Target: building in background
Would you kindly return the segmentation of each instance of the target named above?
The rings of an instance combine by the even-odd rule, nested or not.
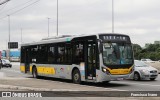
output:
[[[160,41],[154,41],[154,44],[160,44]]]
[[[153,43],[146,43],[145,46],[145,48],[148,48],[150,44],[151,45]],[[160,41],[154,41],[154,44],[160,44]]]

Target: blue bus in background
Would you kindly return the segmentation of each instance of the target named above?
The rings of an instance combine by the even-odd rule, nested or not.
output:
[[[6,57],[7,59],[9,55],[10,57],[10,61],[20,61],[20,50],[16,49],[17,50],[10,50],[10,53],[8,54],[7,50],[3,50],[2,53],[2,58],[6,59]]]
[[[6,56],[7,55],[5,50],[4,50],[0,53],[2,53],[2,58],[5,58]]]

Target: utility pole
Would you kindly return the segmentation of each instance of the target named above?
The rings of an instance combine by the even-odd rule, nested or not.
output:
[[[8,49],[8,58],[10,61],[10,15],[8,15],[8,28],[9,36]]]
[[[57,37],[58,35],[58,0],[57,1]]]
[[[22,27],[21,29],[21,45],[22,43]]]
[[[114,33],[114,0],[112,0],[112,33]]]
[[[49,36],[49,26],[50,28],[49,23],[50,18],[48,18],[48,38]]]
[[[8,15],[8,26],[9,38],[9,43],[10,41],[10,15]]]
[[[8,48],[8,40],[6,40],[6,51]]]

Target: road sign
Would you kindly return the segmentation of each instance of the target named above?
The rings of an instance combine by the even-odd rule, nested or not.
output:
[[[14,49],[18,48],[18,42],[8,42],[8,49]]]

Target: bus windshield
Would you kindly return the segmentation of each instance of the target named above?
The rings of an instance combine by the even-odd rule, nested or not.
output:
[[[107,42],[103,43],[103,61],[105,65],[121,65],[132,64],[133,60],[132,49],[131,44],[127,43],[105,43]]]

